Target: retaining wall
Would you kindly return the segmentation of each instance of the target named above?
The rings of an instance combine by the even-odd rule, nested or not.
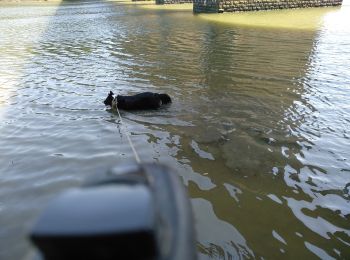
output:
[[[342,4],[342,0],[194,0],[193,13],[206,13],[229,12],[254,11],[263,10],[282,9],[301,8],[312,7],[316,7],[337,6]]]

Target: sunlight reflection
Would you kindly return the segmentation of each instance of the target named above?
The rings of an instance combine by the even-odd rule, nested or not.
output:
[[[305,115],[300,125],[292,130],[306,140],[312,140],[311,144],[300,143],[304,146],[299,157],[306,166],[298,170],[285,166],[285,181],[288,186],[293,187],[307,195],[307,199],[298,199],[283,197],[288,201],[288,205],[298,219],[309,229],[325,239],[331,239],[332,235],[338,239],[337,251],[349,245],[350,237],[350,231],[346,219],[350,214],[347,195],[347,187],[350,183],[350,177],[348,173],[350,166],[346,159],[350,158],[348,133],[345,129],[340,136],[338,128],[349,129],[349,123],[348,118],[349,108],[347,100],[350,78],[348,62],[350,58],[350,50],[348,46],[350,39],[350,30],[348,23],[350,13],[349,0],[339,11],[326,14],[323,19],[323,25],[314,43],[313,52],[310,58],[308,73],[301,81],[304,86],[302,98],[305,102],[295,103],[295,107],[291,109],[294,115]],[[306,248],[322,258],[329,256],[315,245],[305,242]],[[312,113],[306,115],[305,110],[309,108]],[[321,214],[327,211],[327,215]]]
[[[214,22],[230,24],[240,26],[274,28],[288,29],[305,30],[316,30],[322,26],[324,16],[330,13],[338,13],[340,9],[339,7],[328,7],[326,8],[317,8],[295,9],[276,10],[253,12],[232,13],[216,14],[201,14],[200,17],[207,20]]]
[[[15,92],[23,75],[23,69],[35,54],[32,51],[41,36],[47,30],[49,21],[55,13],[61,2],[58,1],[53,3],[47,4],[43,4],[30,7],[26,6],[18,19],[14,21],[13,19],[3,19],[0,25],[0,32],[5,36],[0,38],[0,59],[2,64],[0,68],[0,119],[4,115],[6,106],[9,104],[10,96],[16,95]],[[1,3],[0,14],[1,17],[11,17],[14,3]],[[33,17],[28,11],[29,8],[36,9],[46,6],[39,17]],[[27,25],[35,21],[38,26],[34,30],[29,30]]]

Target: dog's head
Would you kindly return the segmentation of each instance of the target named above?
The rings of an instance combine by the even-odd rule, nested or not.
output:
[[[105,106],[111,106],[112,108],[112,103],[114,99],[114,93],[111,91],[110,91],[107,97],[104,101],[103,104],[104,102]]]
[[[167,94],[159,94],[160,98],[162,102],[162,104],[167,104],[172,102],[172,101],[169,95]]]

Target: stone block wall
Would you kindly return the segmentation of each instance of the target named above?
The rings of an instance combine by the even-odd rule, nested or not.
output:
[[[166,4],[176,4],[189,3],[193,3],[193,0],[156,0],[156,2],[155,0],[156,4],[161,4],[159,5]]]
[[[302,8],[311,7],[315,7],[336,6],[342,4],[342,0],[194,0],[193,13],[207,13],[230,12],[253,11],[265,10],[280,9]]]
[[[219,2],[223,0],[194,0],[193,3],[193,12],[196,13],[218,13],[219,11]]]

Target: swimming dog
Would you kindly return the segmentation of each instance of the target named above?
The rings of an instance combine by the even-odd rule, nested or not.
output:
[[[170,96],[166,94],[161,94],[149,92],[145,92],[141,93],[131,96],[124,96],[118,95],[114,98],[114,94],[111,90],[103,103],[107,106],[111,106],[112,108],[116,108],[126,110],[138,110],[155,109],[160,108],[163,104],[167,104],[172,102]]]

